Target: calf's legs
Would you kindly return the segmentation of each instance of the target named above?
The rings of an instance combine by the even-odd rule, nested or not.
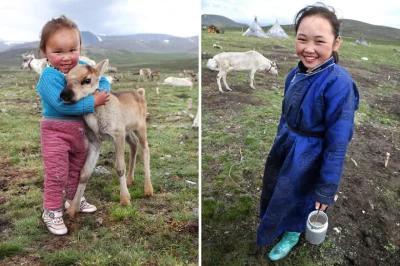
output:
[[[114,137],[114,144],[116,157],[116,161],[115,165],[117,173],[119,177],[120,185],[120,201],[121,205],[131,205],[130,200],[130,196],[125,175],[125,159],[124,155],[125,155],[124,149],[125,139],[125,134],[119,134],[117,133]]]
[[[144,163],[145,181],[144,189],[145,191],[145,195],[148,196],[152,196],[153,194],[153,189],[150,178],[150,153],[147,140],[147,135],[146,126],[145,124],[140,126],[136,133],[139,139],[142,149],[142,155]]]
[[[126,136],[126,140],[130,147],[130,154],[129,167],[127,177],[127,185],[128,187],[132,185],[134,180],[134,172],[136,164],[137,148],[137,139],[133,133],[131,133]]]
[[[80,174],[80,179],[78,187],[74,197],[68,209],[65,214],[71,218],[74,218],[76,213],[79,212],[80,202],[85,190],[85,188],[90,176],[93,171],[99,156],[100,152],[101,141],[96,138],[93,134],[89,133],[87,134],[88,140],[88,154],[83,168]]]

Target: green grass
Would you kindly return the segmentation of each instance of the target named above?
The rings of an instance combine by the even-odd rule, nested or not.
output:
[[[23,258],[29,262],[39,252],[41,265],[196,265],[198,261],[198,234],[192,230],[180,230],[170,225],[177,223],[184,229],[190,224],[196,224],[198,219],[195,209],[198,209],[198,185],[190,185],[184,180],[189,180],[198,184],[198,153],[199,140],[198,131],[191,129],[192,120],[187,113],[196,114],[199,96],[199,86],[194,86],[193,90],[159,85],[167,76],[178,76],[183,69],[198,69],[197,57],[189,57],[185,55],[158,55],[122,53],[93,57],[97,61],[109,57],[111,65],[119,68],[120,81],[112,85],[112,91],[134,90],[140,87],[145,88],[149,115],[147,124],[148,138],[151,159],[150,163],[151,175],[154,191],[154,197],[148,198],[144,196],[144,170],[142,157],[139,149],[134,184],[130,189],[132,206],[121,206],[119,202],[119,181],[114,166],[115,156],[112,142],[103,142],[98,163],[109,171],[108,175],[92,174],[85,192],[85,197],[99,209],[95,214],[78,214],[76,220],[66,221],[69,232],[67,236],[55,237],[48,233],[41,219],[43,199],[43,172],[41,153],[40,121],[42,108],[39,97],[34,88],[39,76],[34,73],[21,71],[19,67],[21,63],[7,62],[0,67],[1,84],[0,119],[0,159],[2,187],[8,188],[2,194],[6,200],[0,207],[2,230],[0,234],[0,264],[8,265],[17,258]],[[161,80],[137,82],[138,76],[131,75],[144,66],[160,70]],[[190,97],[193,101],[193,108],[187,111],[187,102]],[[128,147],[125,158],[128,163]],[[179,119],[169,119],[178,115]],[[159,86],[159,95],[155,90]]]
[[[25,246],[20,240],[16,239],[9,239],[11,240],[4,241],[1,243],[0,244],[0,259],[4,259],[7,256],[22,255],[26,253],[25,250]]]

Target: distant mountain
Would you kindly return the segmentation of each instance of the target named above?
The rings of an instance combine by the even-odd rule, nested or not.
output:
[[[342,24],[342,35],[344,36],[357,38],[358,39],[362,37],[368,42],[371,40],[394,41],[400,41],[400,29],[390,27],[374,25],[355,20],[347,19],[343,19]]]
[[[11,43],[6,41],[0,40],[0,52],[7,50],[19,44],[21,43]]]
[[[13,43],[9,44],[8,42],[1,40],[0,41],[0,52],[10,49],[16,49],[25,48],[32,49],[32,48],[36,49],[39,45],[39,41],[32,42],[18,43]],[[94,44],[101,41],[102,40],[101,36],[94,34],[89,31],[82,31],[81,33],[83,45],[89,45]]]
[[[205,26],[214,25],[219,28],[220,27],[247,27],[250,25],[239,23],[238,23],[226,17],[218,15],[204,14],[203,14],[201,18],[202,27],[203,26]]]
[[[85,45],[90,45],[95,44],[101,41],[103,39],[97,35],[94,34],[89,31],[81,31],[82,43]]]
[[[120,50],[138,53],[157,53],[161,54],[166,53],[198,53],[199,41],[199,36],[187,37],[179,37],[163,34],[144,34],[122,35],[97,35],[89,31],[82,31],[81,34],[82,38],[82,42],[86,50],[90,50],[92,48],[100,48],[114,50]],[[38,41],[34,42],[30,42],[8,46],[0,41],[0,51],[15,50],[37,50],[39,43]]]
[[[3,40],[2,42],[0,39],[0,52],[6,50],[10,48],[10,45],[5,44]]]
[[[98,42],[87,47],[95,47],[109,49],[123,50],[131,52],[142,53],[198,53],[199,41],[198,37],[183,38],[166,35],[158,36],[153,34],[153,35],[142,34],[140,35],[131,35],[123,37],[119,37],[110,39],[106,38],[101,42]]]

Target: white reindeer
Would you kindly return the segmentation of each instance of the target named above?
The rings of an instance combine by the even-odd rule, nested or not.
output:
[[[141,68],[139,72],[139,77],[138,82],[140,82],[140,76],[141,78],[143,75],[143,80],[144,82],[144,78],[145,76],[148,80],[151,76],[151,72],[152,73],[150,68]]]
[[[40,59],[36,59],[33,53],[32,52],[29,54],[26,53],[22,54],[23,60],[21,67],[22,70],[28,69],[33,70],[40,75],[43,69],[46,67],[47,63],[46,59],[44,58]]]
[[[35,53],[31,52],[28,54],[26,53],[22,54],[23,60],[21,67],[22,70],[28,69],[33,70],[40,75],[44,68],[46,67],[47,63],[46,58],[38,59],[36,59],[34,54]],[[79,60],[83,61],[92,66],[96,65],[95,61],[92,60],[84,56],[79,56]]]
[[[194,117],[193,123],[191,127],[194,129],[198,128],[199,126],[199,116],[200,106],[199,104],[198,108],[195,118]]]
[[[211,59],[209,59],[206,66],[212,70],[220,71],[217,76],[217,80],[219,91],[223,92],[220,81],[222,77],[224,83],[227,90],[231,90],[228,85],[226,81],[226,77],[228,72],[232,70],[242,71],[246,70],[250,70],[249,76],[250,80],[250,87],[255,89],[253,84],[254,80],[254,75],[256,71],[263,71],[268,72],[274,75],[278,75],[278,72],[276,62],[269,60],[259,53],[255,51],[250,51],[246,52],[224,52],[216,55]]]
[[[178,87],[190,87],[190,89],[191,91],[194,84],[194,78],[183,78],[169,77],[164,80],[164,83],[160,83],[158,84],[165,85],[173,86]]]

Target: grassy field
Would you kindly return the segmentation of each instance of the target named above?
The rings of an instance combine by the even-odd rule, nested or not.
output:
[[[41,103],[35,87],[39,77],[36,73],[19,70],[22,61],[5,62],[0,69],[0,187],[2,191],[0,198],[0,265],[198,265],[198,175],[199,139],[198,130],[191,128],[192,120],[189,114],[196,115],[199,96],[199,86],[195,85],[193,89],[167,87],[156,84],[169,76],[177,76],[184,69],[197,69],[198,63],[197,57],[135,55],[122,52],[119,54],[91,57],[98,61],[108,57],[112,66],[118,67],[119,82],[112,84],[112,91],[116,92],[136,89],[141,87],[145,88],[148,108],[148,139],[150,150],[151,177],[154,189],[154,197],[148,199],[144,195],[144,171],[142,158],[139,152],[134,184],[130,189],[132,206],[124,207],[119,205],[119,184],[118,177],[114,169],[114,149],[111,142],[103,143],[98,165],[107,169],[110,174],[93,174],[84,193],[89,202],[97,205],[98,211],[93,214],[79,214],[75,220],[66,222],[70,232],[65,236],[57,237],[50,234],[41,220],[43,196],[43,170],[41,156],[40,135]],[[131,74],[139,71],[140,67],[157,68],[161,73],[160,81],[148,81],[137,83],[137,77]],[[193,107],[188,110],[188,98],[193,99]],[[126,147],[126,162],[128,159],[128,151]]]
[[[225,34],[210,34],[203,31],[202,38],[202,227],[202,265],[393,265],[400,260],[400,234],[391,234],[391,230],[398,230],[397,224],[400,213],[391,206],[400,204],[400,183],[397,176],[399,159],[400,115],[397,102],[400,98],[399,80],[400,61],[399,43],[369,40],[373,44],[369,47],[351,45],[357,37],[345,35],[339,52],[341,65],[350,72],[360,91],[361,105],[356,114],[356,128],[352,143],[349,148],[338,200],[328,211],[330,222],[326,241],[321,246],[311,246],[303,238],[286,259],[272,264],[266,257],[272,246],[261,248],[256,245],[256,231],[259,224],[259,204],[265,160],[274,140],[281,111],[281,105],[286,74],[299,62],[295,54],[293,33],[288,39],[270,39],[243,37],[240,29],[227,29]],[[206,65],[208,59],[221,52],[241,52],[255,50],[278,63],[279,77],[255,73],[255,91],[249,87],[248,72],[229,72],[227,81],[233,92],[219,93],[216,78],[217,72],[209,70]],[[390,170],[383,167],[384,154],[388,151],[392,153]],[[354,212],[361,212],[360,207],[367,214],[359,219],[354,219]],[[212,49],[213,43],[222,46],[222,50]],[[341,234],[334,232],[334,227],[343,229]],[[366,56],[368,61],[360,60]],[[376,190],[377,185],[383,190]]]

